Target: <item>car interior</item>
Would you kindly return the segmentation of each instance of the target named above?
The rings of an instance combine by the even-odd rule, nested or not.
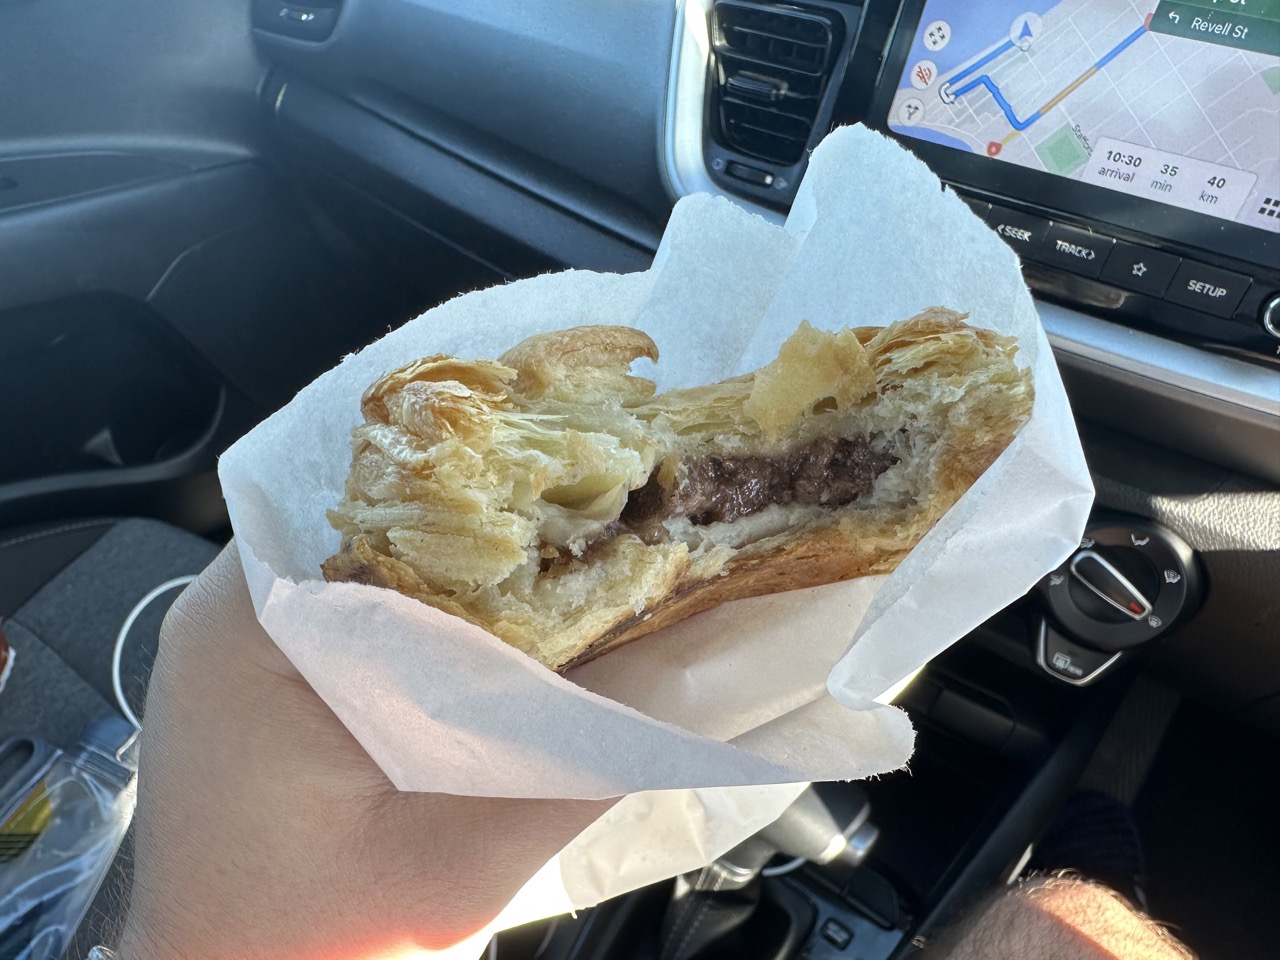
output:
[[[6,846],[35,761],[73,752],[92,721],[140,712],[164,609],[232,535],[215,473],[219,453],[345,355],[456,294],[568,267],[620,273],[647,269],[678,198],[707,191],[781,223],[816,145],[833,126],[864,123],[916,153],[1018,253],[1066,385],[1098,496],[1080,548],[1024,598],[931,662],[898,696],[919,737],[909,769],[861,784],[820,784],[772,826],[703,871],[497,936],[487,956],[528,960],[885,959],[912,956],[982,892],[1028,870],[1086,865],[1052,861],[1053,835],[1067,813],[1099,794],[1127,813],[1142,844],[1141,903],[1202,957],[1274,957],[1271,910],[1280,855],[1280,253],[1280,9],[1207,0],[500,0],[246,0],[221,4],[0,0],[0,617],[7,674],[0,710],[0,879],[32,841]],[[0,956],[83,957],[128,887],[128,838],[87,920],[28,955],[40,910],[0,923]],[[870,190],[887,189],[874,170],[848,170]]]

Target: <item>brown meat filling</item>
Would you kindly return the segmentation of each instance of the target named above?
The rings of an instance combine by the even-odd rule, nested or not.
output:
[[[728,522],[759,512],[769,506],[795,503],[832,508],[846,505],[870,493],[878,476],[899,460],[890,453],[873,449],[871,437],[836,438],[827,436],[780,457],[756,456],[709,456],[683,463],[683,476],[672,491],[662,487],[655,472],[644,486],[632,492],[620,518],[622,526],[637,532],[669,518],[685,516],[695,525]]]

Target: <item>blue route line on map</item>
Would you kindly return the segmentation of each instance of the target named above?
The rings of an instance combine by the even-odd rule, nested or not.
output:
[[[982,74],[958,89],[952,89],[951,95],[957,99],[981,85],[989,91],[1011,126],[1019,132],[1024,131],[1044,116],[1045,108],[1036,111],[1023,121],[1015,115],[1014,109],[988,75]],[[1102,69],[1150,29],[1145,22],[1109,51],[1067,88],[1068,92],[1093,74]],[[948,87],[989,63],[1016,45],[1010,39],[946,82]],[[1047,102],[1046,107],[1054,106],[1064,94],[1060,94]]]
[[[1150,29],[1145,22],[1098,60],[1094,66],[1094,70],[1100,70]]]
[[[1015,130],[1024,131],[1042,117],[1041,111],[1037,111],[1024,120],[1019,120],[1012,107],[989,76],[983,74],[953,93],[957,99],[979,86],[983,86],[987,88],[1004,114],[1008,122]]]

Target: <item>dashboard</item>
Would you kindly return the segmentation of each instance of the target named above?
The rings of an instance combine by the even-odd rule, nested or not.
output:
[[[1200,6],[1154,0],[964,3],[948,0],[915,1],[892,8],[855,4],[790,5],[723,0],[710,6],[711,60],[704,150],[715,181],[723,190],[784,207],[799,179],[806,153],[832,125],[860,121],[883,130],[923,157],[1028,262],[1045,269],[1030,279],[1047,295],[1091,306],[1201,345],[1263,363],[1276,362],[1280,329],[1280,149],[1270,132],[1280,127],[1280,27],[1276,11],[1204,0]],[[861,66],[870,61],[880,66],[873,81]],[[860,104],[849,86],[871,93]]]
[[[1117,408],[1133,412],[1128,430],[1198,456],[1280,481],[1273,421],[1280,409],[1280,160],[1280,28],[1274,9],[1203,0],[1186,4],[1157,0],[1076,0],[966,4],[958,0],[774,3],[686,0],[677,23],[665,131],[665,163],[674,192],[717,191],[766,212],[784,212],[803,173],[806,154],[833,125],[857,122],[879,129],[922,157],[1019,255],[1078,406],[1112,421]],[[871,188],[875,171],[859,171]]]

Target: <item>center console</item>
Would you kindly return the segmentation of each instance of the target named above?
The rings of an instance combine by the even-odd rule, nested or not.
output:
[[[1022,872],[1054,815],[1080,784],[1096,753],[1107,757],[1101,769],[1132,767],[1133,756],[1097,749],[1116,716],[1134,717],[1136,703],[1120,708],[1135,682],[1134,661],[1196,613],[1204,593],[1199,558],[1175,533],[1135,515],[1099,511],[1087,527],[1079,548],[1025,598],[934,659],[894,701],[909,713],[918,738],[909,769],[863,783],[813,784],[777,821],[695,873],[631,893],[574,916],[546,921],[500,935],[496,949],[505,960],[900,960],[963,914],[976,900]],[[1046,870],[1066,864],[1032,863]]]
[[[733,871],[751,857],[739,847],[718,863],[728,871],[711,882],[697,874],[637,891],[584,912],[501,934],[496,949],[502,960],[896,960],[913,955],[915,944],[934,936],[973,901],[1023,868],[1028,851],[1079,779],[1130,684],[1133,674],[1119,667],[1083,689],[1037,667],[1034,645],[1043,605],[1031,602],[1001,615],[930,664],[899,698],[917,729],[917,745],[909,769],[866,783],[818,785],[833,812],[866,801],[870,813],[852,823],[863,837],[872,823],[874,840],[853,857],[837,857],[824,864],[776,856],[762,872],[734,881]],[[672,924],[673,907],[692,885],[718,892],[697,905],[702,914],[699,930]]]

